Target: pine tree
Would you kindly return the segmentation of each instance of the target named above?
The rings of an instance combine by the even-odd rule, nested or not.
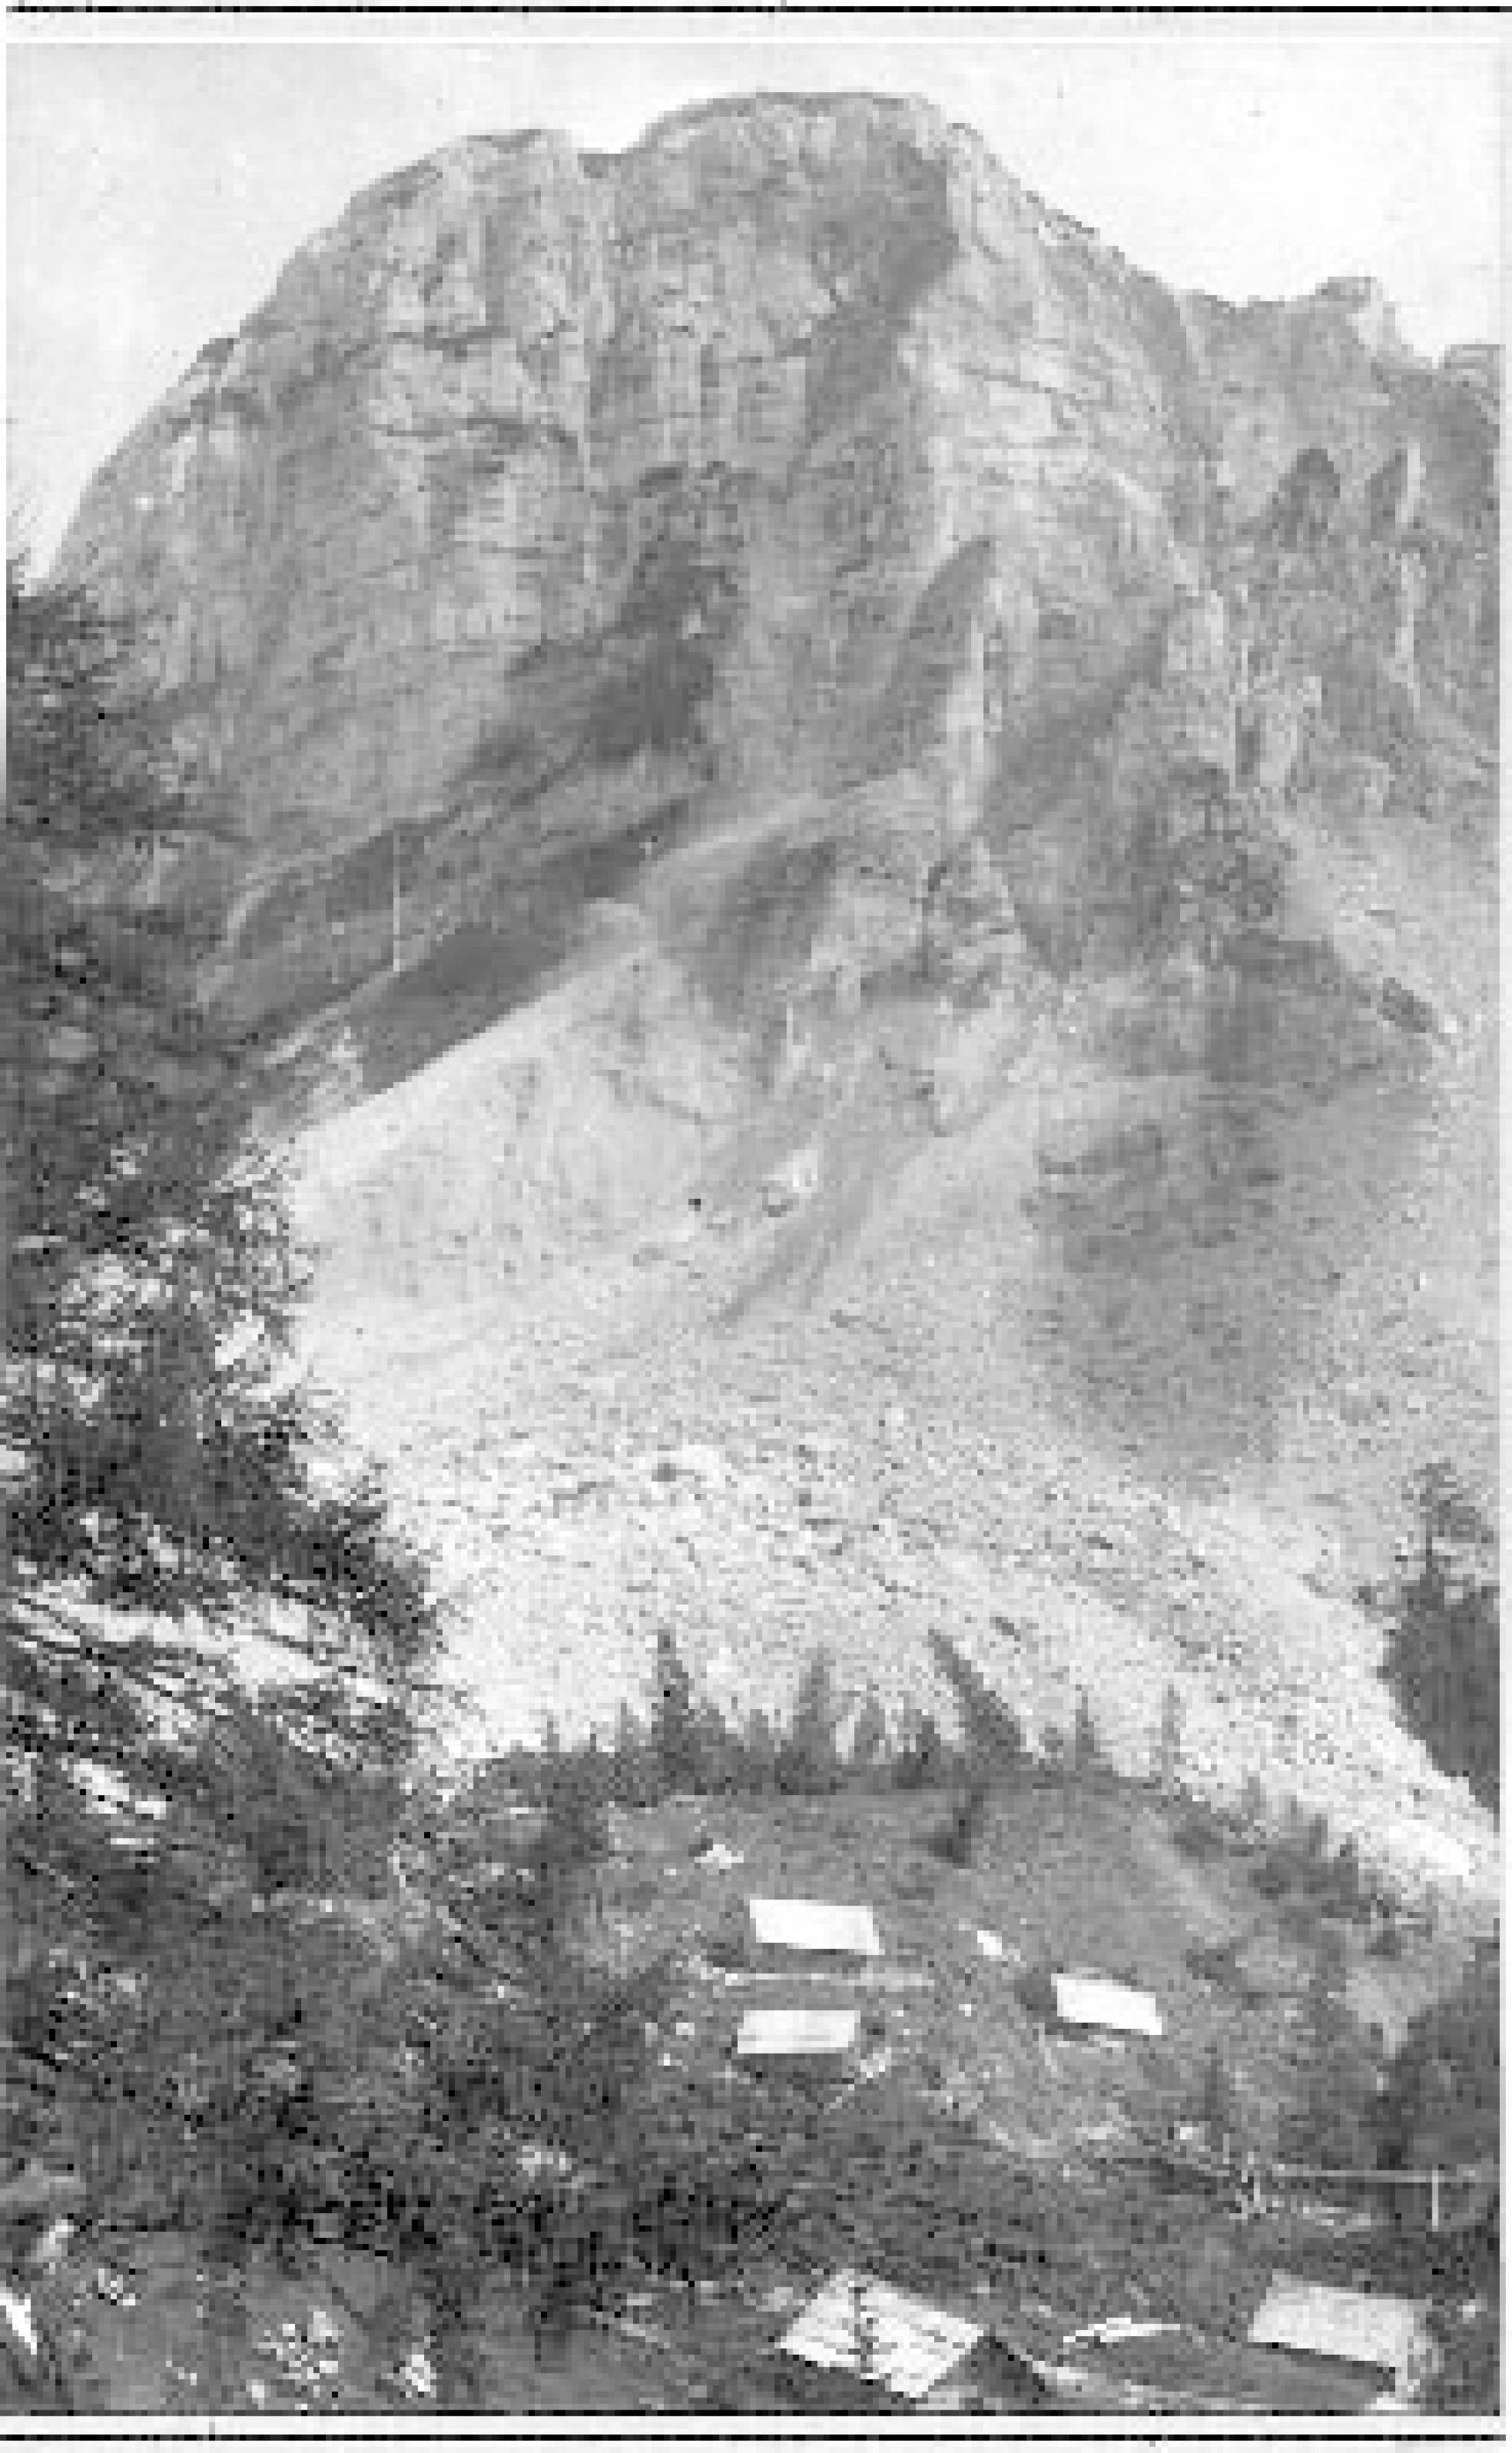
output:
[[[1023,1727],[1018,1715],[998,1694],[951,1638],[937,1630],[930,1637],[932,1654],[954,1695],[968,1756],[986,1777],[996,1780],[1011,1773],[1022,1765],[1025,1750]]]
[[[195,1984],[196,1955],[237,1920],[230,1904],[323,1881],[337,1824],[393,1824],[440,1632],[420,1564],[391,1531],[378,1481],[342,1466],[335,1424],[295,1378],[289,1358],[300,1276],[273,1154],[258,1128],[273,1082],[267,1065],[200,994],[206,938],[198,888],[219,857],[202,812],[179,796],[132,679],[129,644],[78,591],[32,584],[14,557],[8,566],[7,891],[0,946],[8,1248],[2,1382],[8,1575],[0,1606],[6,1751],[13,1786],[5,1840],[15,1985],[7,1989],[7,2023],[49,2035],[52,2080],[89,2092],[115,2063],[97,2047],[113,1984],[141,1981],[140,2052],[172,2029],[171,2003],[189,1990],[212,2048],[253,2059],[271,2030],[234,2031],[251,1994]],[[252,1690],[244,1640],[277,1608],[280,1675]],[[184,886],[160,891],[161,852],[169,843]],[[279,1948],[292,1964],[307,1948],[286,1924]]]
[[[1354,2160],[1357,2055],[1345,1994],[1347,1967],[1345,1942],[1335,1927],[1320,1925],[1305,2004],[1306,2067],[1303,2123],[1307,2151],[1322,2164]]]
[[[1184,1718],[1181,1696],[1174,1684],[1168,1683],[1164,1691],[1157,1758],[1157,1776],[1161,1788],[1167,1793],[1173,1792],[1179,1784],[1182,1759],[1182,1743]]]
[[[829,1794],[839,1785],[840,1768],[836,1739],[840,1711],[828,1658],[821,1648],[813,1654],[799,1683],[793,1705],[790,1725],[778,1752],[777,1776],[779,1785],[789,1793],[812,1795]]]
[[[32,586],[14,565],[9,572],[7,883],[1,944],[8,1260],[2,1401],[9,1570],[1,1602],[9,1947],[4,2014],[7,2122],[86,2167],[95,2208],[125,2190],[196,2231],[209,2257],[239,2262],[254,2240],[352,2232],[428,2274],[452,2393],[466,2399],[467,2280],[524,2231],[532,2146],[578,2170],[633,2168],[647,2013],[666,1992],[660,1967],[613,1977],[595,1964],[586,1927],[602,1833],[600,1767],[557,1749],[541,1837],[519,1884],[482,1877],[473,1845],[436,1847],[445,1819],[415,1755],[441,1633],[420,1564],[391,1530],[380,1483],[343,1465],[337,1426],[289,1364],[301,1276],[262,1114],[288,1087],[201,993],[202,937],[188,892],[159,893],[157,851],[171,838],[179,878],[213,872],[216,849],[160,768],[122,641],[79,595]],[[657,1730],[685,1779],[690,1688],[672,1652]],[[276,1611],[280,1675],[256,1682],[245,1642]],[[568,2293],[578,2213],[549,2219],[559,2294]],[[408,1880],[389,1870],[408,1832]]]
[[[691,1679],[678,1650],[674,1631],[664,1625],[657,1632],[652,1709],[652,1742],[665,1793],[691,1792],[698,1787],[697,1742]]]
[[[753,1794],[767,1794],[775,1785],[778,1755],[778,1741],[768,1717],[760,1707],[753,1707],[747,1716],[740,1743],[744,1786]]]
[[[1073,1766],[1078,1773],[1086,1774],[1093,1770],[1101,1761],[1101,1749],[1087,1692],[1083,1687],[1078,1693],[1072,1742]]]
[[[1473,1504],[1449,1466],[1441,1462],[1426,1468],[1415,1486],[1422,1548],[1417,1572],[1397,1593],[1383,1670],[1404,1724],[1426,1746],[1443,1772],[1467,1779],[1479,1800],[1494,1814],[1500,1807],[1500,1597],[1495,1529]]]

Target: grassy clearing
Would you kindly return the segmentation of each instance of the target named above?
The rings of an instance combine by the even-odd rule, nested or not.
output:
[[[1318,1921],[1304,1901],[1263,1898],[1252,1879],[1262,1859],[1230,1841],[1197,1864],[1176,1843],[1184,1808],[1109,1776],[1058,1783],[1028,1773],[992,1794],[971,1864],[954,1867],[929,1847],[945,1811],[939,1792],[913,1797],[851,1791],[830,1799],[686,1800],[618,1818],[619,1846],[603,1882],[607,1944],[629,1955],[670,1946],[687,1962],[676,2013],[695,2033],[667,2039],[675,2060],[693,2069],[718,2066],[750,1999],[846,2000],[858,1990],[829,1976],[755,1974],[724,1964],[746,1895],[777,1894],[864,1901],[876,1910],[886,1958],[858,1987],[898,2076],[980,2120],[1000,2146],[1024,2155],[1073,2158],[1132,2144],[1196,2112],[1208,2049],[1217,2045],[1233,2078],[1249,2143],[1263,2150],[1301,2085],[1307,2046],[1303,2012]],[[1151,1990],[1161,2003],[1166,2032],[1160,2044],[1122,2046],[1050,2041],[1019,1998],[1024,1979],[1038,1969],[1089,1965]],[[1345,1942],[1352,2001],[1392,2033],[1453,1976],[1452,1945],[1414,1930],[1395,1963],[1372,1958],[1363,1924]],[[719,1839],[743,1861],[721,1872],[692,1853],[702,1838]],[[979,1930],[1000,1938],[1002,1957],[984,1955]]]

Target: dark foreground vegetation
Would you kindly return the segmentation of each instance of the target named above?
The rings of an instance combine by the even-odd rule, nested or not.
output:
[[[222,2369],[184,2376],[187,2407],[231,2394],[253,2282],[374,2257],[391,2278],[368,2405],[488,2406],[490,2308],[508,2291],[543,2356],[659,2276],[696,2293],[759,2271],[811,2278],[844,2259],[956,2296],[979,2284],[1082,2308],[1168,2266],[1174,2305],[1191,2282],[1191,2217],[1128,2169],[1117,2183],[1005,2158],[933,2088],[887,2071],[817,2112],[802,2079],[736,2084],[728,2068],[667,2054],[679,1951],[652,1932],[610,1949],[602,1924],[603,1876],[622,1826],[698,1800],[771,1817],[874,1799],[926,1813],[912,1876],[925,1889],[968,1873],[1005,1797],[1116,1793],[1085,1697],[1065,1739],[1032,1756],[1011,1710],[944,1635],[936,1648],[958,1727],[840,1694],[816,1657],[789,1714],[731,1728],[698,1696],[669,1633],[658,1645],[646,1721],[627,1707],[613,1741],[516,1754],[458,1792],[429,1770],[423,1745],[445,1630],[375,1480],[344,1463],[337,1427],[288,1363],[300,1272],[260,1119],[282,1089],[264,1052],[228,1033],[198,995],[195,909],[213,906],[214,811],[179,801],[132,703],[122,642],[80,596],[33,585],[9,572],[5,1087],[10,1239],[4,1354],[6,1930],[1,2217],[9,2284],[35,2295],[46,2353],[12,2372],[16,2406],[122,2405],[77,2339],[50,2332],[36,2253],[67,2208],[90,2257],[152,2234],[186,2245],[200,2294],[224,2312]],[[1255,1887],[1304,1918],[1317,1945],[1303,2083],[1289,2113],[1313,2158],[1472,2161],[1497,2151],[1499,2039],[1495,1953],[1413,2027],[1394,2059],[1362,2052],[1343,2000],[1340,1929],[1391,1933],[1398,1905],[1323,1827],[1215,1812],[1182,1793],[1179,1698],[1170,1698],[1148,1793],[1191,1861],[1239,1850]],[[1460,1565],[1467,1518],[1440,1477],[1425,1487],[1423,1561],[1396,1597],[1391,1674],[1410,1723],[1494,1805],[1495,1570]],[[1451,2406],[1488,2408],[1498,2370],[1489,2228],[1442,2290]],[[717,2410],[735,2402],[742,2347],[715,2327],[663,2360],[662,2401]],[[1220,2054],[1171,2115],[1231,2127],[1234,2094]],[[404,2307],[422,2306],[428,2365],[406,2384]]]

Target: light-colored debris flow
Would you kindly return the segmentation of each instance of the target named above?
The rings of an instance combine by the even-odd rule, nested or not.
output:
[[[315,1366],[347,1398],[354,1433],[390,1467],[399,1509],[426,1545],[454,1615],[456,1669],[474,1703],[457,1731],[478,1745],[613,1723],[623,1699],[645,1710],[655,1630],[671,1626],[683,1656],[726,1713],[783,1707],[818,1647],[854,1697],[874,1684],[895,1718],[908,1700],[953,1719],[927,1645],[933,1628],[949,1631],[1021,1714],[1031,1739],[1069,1727],[1084,1686],[1112,1758],[1141,1771],[1150,1764],[1167,1684],[1181,1691],[1185,1775],[1212,1794],[1237,1795],[1246,1780],[1319,1811],[1409,1880],[1442,1880],[1441,1834],[1478,1888],[1497,1883],[1495,1834],[1462,1786],[1442,1780],[1399,1725],[1377,1668],[1383,1635],[1348,1590],[1350,1557],[1327,1525],[1285,1518],[1268,1486],[1172,1495],[1057,1426],[1042,1346],[1018,1343],[988,1278],[963,1334],[960,1245],[953,1246],[954,1303],[925,1312],[916,1253],[906,1300],[889,1304],[874,1282],[792,1317],[757,1315],[730,1329],[718,1314],[732,1265],[727,1242],[649,1269],[609,1253],[474,1304],[372,1299],[321,1305],[310,1321]]]

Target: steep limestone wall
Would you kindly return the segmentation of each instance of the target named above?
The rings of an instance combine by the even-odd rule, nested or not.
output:
[[[1369,285],[1340,283],[1292,307],[1178,300],[1010,179],[975,138],[917,103],[855,96],[726,103],[677,115],[620,157],[585,155],[552,133],[468,140],[377,184],[296,256],[239,335],[212,343],[90,486],[60,561],[136,618],[148,668],[187,769],[235,816],[245,845],[238,911],[256,940],[256,1003],[295,1002],[320,991],[323,933],[347,931],[326,967],[335,984],[394,956],[381,906],[340,894],[348,856],[403,830],[429,935],[462,922],[553,831],[568,850],[583,778],[635,764],[647,796],[922,775],[944,843],[970,836],[1011,782],[1115,699],[1179,593],[1201,586],[1184,503],[1204,469],[1234,518],[1262,508],[1304,447],[1323,448],[1355,490],[1397,452],[1411,474],[1407,525],[1451,502],[1480,369],[1442,383],[1403,354]],[[1432,616],[1401,597],[1397,666],[1445,665]],[[511,780],[484,807],[478,772],[502,739],[519,747]],[[280,881],[320,874],[328,902],[280,894]],[[1192,689],[1193,727],[1214,730],[1205,685]]]

